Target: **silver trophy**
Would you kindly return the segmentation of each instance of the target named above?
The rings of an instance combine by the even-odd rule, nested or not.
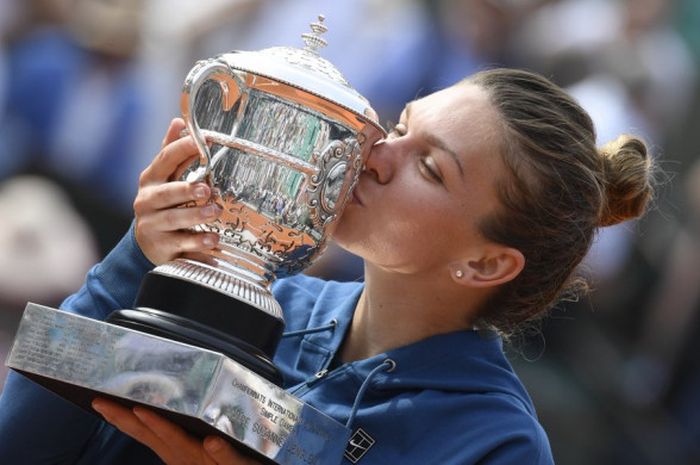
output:
[[[269,289],[276,278],[303,270],[321,253],[357,181],[369,148],[385,134],[368,102],[352,88],[335,67],[319,55],[319,49],[326,45],[322,15],[303,36],[305,48],[276,47],[254,52],[236,51],[198,62],[186,77],[181,100],[182,113],[200,156],[178,174],[181,180],[209,182],[223,213],[220,219],[194,229],[219,233],[220,247],[207,253],[192,255],[159,266],[145,276],[133,309],[117,310],[103,323],[29,303],[7,363],[11,367],[86,408],[95,395],[108,396],[127,404],[139,403],[151,406],[196,434],[221,434],[262,460],[282,464],[339,463],[349,434],[344,426],[283,391],[279,372],[271,361],[284,327],[281,308]]]

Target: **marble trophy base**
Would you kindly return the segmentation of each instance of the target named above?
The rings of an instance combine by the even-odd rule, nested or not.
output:
[[[197,436],[217,434],[266,463],[288,465],[339,464],[351,432],[345,426],[291,395],[269,380],[222,353],[106,322],[98,321],[29,302],[24,313],[6,365],[91,412],[90,403],[95,396],[111,398],[127,405],[144,405],[175,421]]]

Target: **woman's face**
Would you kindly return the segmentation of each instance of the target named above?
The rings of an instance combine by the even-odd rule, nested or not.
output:
[[[454,260],[460,259],[488,243],[479,232],[477,225],[481,219],[498,208],[495,182],[505,173],[499,153],[500,133],[499,116],[490,103],[486,92],[474,84],[459,84],[412,102],[406,106],[397,125],[386,139],[377,143],[372,149],[356,189],[334,234],[334,238],[340,246],[378,266],[399,272],[414,273],[437,271]]]

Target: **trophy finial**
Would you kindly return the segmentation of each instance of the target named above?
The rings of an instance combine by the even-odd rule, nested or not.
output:
[[[329,29],[323,23],[325,19],[324,15],[320,14],[318,17],[318,22],[312,22],[310,25],[312,32],[303,33],[302,37],[306,45],[304,49],[317,54],[319,49],[327,45],[327,41],[319,36],[324,33]]]

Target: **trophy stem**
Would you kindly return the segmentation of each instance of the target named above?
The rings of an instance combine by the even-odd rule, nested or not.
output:
[[[214,259],[215,264],[211,265],[197,261],[185,259],[178,259],[157,267],[152,273],[175,278],[195,284],[206,287],[257,308],[274,318],[282,320],[282,312],[281,308],[273,296],[269,287],[272,279],[266,279],[248,267],[241,266],[230,259],[226,262]]]

